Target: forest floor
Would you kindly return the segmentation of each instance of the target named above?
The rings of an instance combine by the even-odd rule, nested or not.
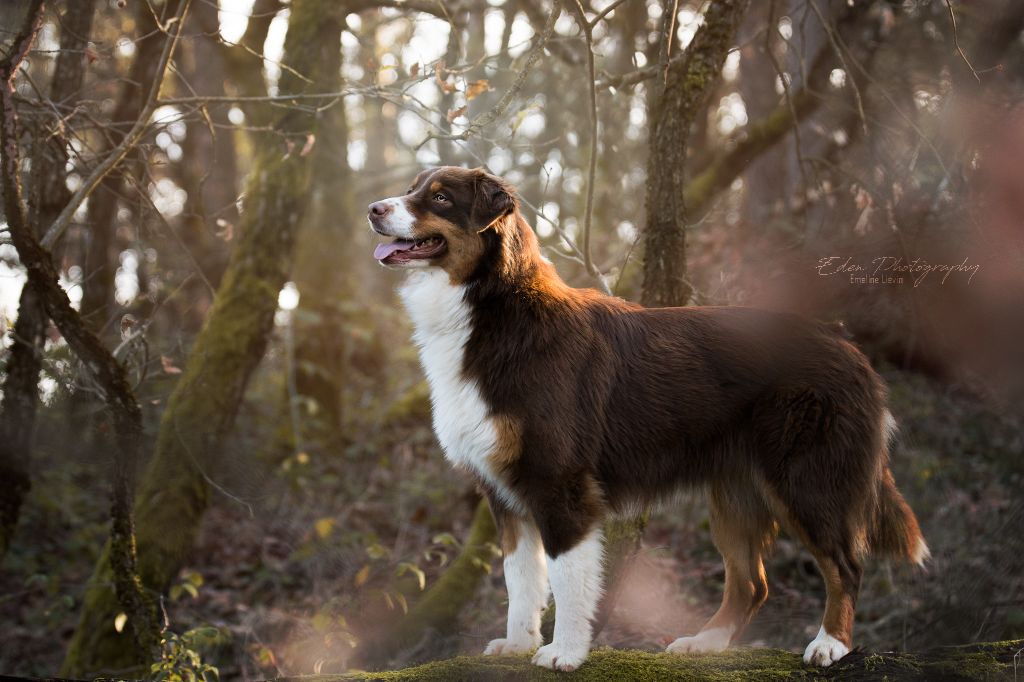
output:
[[[166,603],[173,631],[213,626],[196,634],[198,644],[228,680],[345,671],[361,641],[397,618],[417,594],[401,586],[422,579],[428,586],[460,548],[477,499],[469,481],[449,469],[434,443],[422,384],[394,385],[387,410],[367,399],[347,417],[357,436],[343,443],[314,443],[299,451],[284,447],[280,414],[261,411],[281,389],[266,366],[218,470],[206,473],[216,486],[199,542]],[[926,572],[869,561],[857,614],[856,643],[866,651],[917,650],[938,646],[1024,637],[1024,467],[1022,422],[999,414],[968,393],[908,372],[883,370],[892,392],[892,409],[902,427],[892,464],[898,483],[920,519],[934,557]],[[12,549],[0,571],[1,673],[43,677],[56,674],[75,622],[83,588],[107,531],[107,456],[95,445],[63,442],[44,422],[34,467],[34,486]],[[708,532],[705,502],[695,493],[652,515],[639,559],[633,564],[616,609],[595,645],[655,652],[677,636],[694,633],[719,604],[724,572]],[[771,596],[744,637],[744,645],[800,651],[817,632],[825,590],[809,553],[783,534],[767,567]],[[476,654],[504,629],[504,582],[496,551],[491,572],[464,609],[456,636],[427,638],[392,662],[393,668],[456,654]],[[56,424],[66,407],[53,403],[43,418]],[[160,405],[150,404],[149,420],[154,424]]]

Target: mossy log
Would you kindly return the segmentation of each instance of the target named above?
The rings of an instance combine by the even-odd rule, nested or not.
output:
[[[501,681],[528,680],[598,681],[602,682],[662,680],[802,680],[990,680],[1013,679],[1015,664],[1024,675],[1024,640],[938,648],[918,653],[868,653],[855,651],[827,670],[805,666],[799,654],[775,649],[740,648],[717,654],[684,656],[605,648],[596,650],[575,673],[556,673],[531,665],[528,656],[459,657],[396,671],[284,678],[274,682],[340,682],[348,680],[379,680],[391,682],[411,682],[471,680]]]
[[[936,648],[916,653],[871,653],[855,651],[828,669],[805,666],[799,654],[776,649],[739,648],[716,654],[680,655],[603,648],[593,651],[587,661],[574,673],[557,673],[532,665],[528,656],[458,657],[387,672],[351,672],[342,674],[276,678],[265,682],[338,682],[361,681],[402,682],[448,682],[471,681],[501,682],[559,680],[563,682],[648,682],[670,680],[685,682],[711,680],[718,682],[757,680],[818,680],[865,681],[869,680],[946,682],[985,680],[1012,680],[1024,673],[1024,640],[1008,641]],[[25,678],[3,677],[4,682],[29,681]],[[77,682],[70,680],[31,680],[31,682]]]

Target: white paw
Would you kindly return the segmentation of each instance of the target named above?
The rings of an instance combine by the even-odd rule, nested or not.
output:
[[[732,628],[715,628],[702,631],[695,636],[678,638],[666,648],[666,652],[676,654],[720,652],[727,648],[732,634]]]
[[[826,632],[822,626],[815,639],[810,642],[805,651],[803,659],[806,664],[823,667],[827,667],[838,661],[848,654],[850,650],[846,645]]]
[[[536,648],[539,643],[530,639],[512,640],[504,638],[499,638],[491,641],[483,651],[483,655],[512,655],[528,653]]]
[[[571,672],[578,668],[586,659],[589,652],[589,647],[575,646],[564,646],[557,642],[553,642],[538,649],[532,660],[535,665],[565,672]]]

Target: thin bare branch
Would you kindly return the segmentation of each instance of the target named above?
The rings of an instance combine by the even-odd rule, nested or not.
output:
[[[107,175],[123,160],[139,141],[149,126],[150,119],[157,106],[159,92],[167,66],[177,45],[184,22],[191,0],[183,0],[176,15],[166,22],[164,29],[168,36],[156,70],[154,81],[140,115],[129,132],[111,152],[104,161],[97,165],[72,196],[68,203],[45,233],[41,241],[41,246],[46,249],[51,249],[64,233],[70,224],[76,211]]]
[[[539,59],[554,31],[554,27],[561,10],[559,0],[553,0],[552,7],[548,16],[543,30],[530,50],[523,67],[518,74],[514,82],[492,109],[473,120],[463,133],[448,136],[440,135],[429,135],[420,146],[431,139],[446,139],[463,141],[475,136],[502,116],[523,87],[534,66]]]
[[[951,0],[946,0],[946,4],[948,9],[952,28],[954,45],[960,56],[978,82],[982,81],[978,71],[973,66],[959,42],[958,29],[954,9]]]

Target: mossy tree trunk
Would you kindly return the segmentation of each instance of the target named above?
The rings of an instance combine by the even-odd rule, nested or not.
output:
[[[377,667],[385,665],[388,660],[404,649],[415,644],[428,634],[448,635],[454,632],[462,609],[474,596],[481,580],[490,573],[495,554],[497,535],[494,519],[486,501],[481,501],[477,507],[461,553],[441,576],[413,605],[407,614],[383,637],[366,645],[360,661],[362,665]]]
[[[688,47],[684,60],[671,62],[664,76],[661,92],[653,97],[649,118],[650,124],[646,195],[646,223],[643,236],[644,253],[642,303],[649,307],[678,306],[687,304],[693,290],[687,278],[685,229],[688,221],[682,192],[691,126],[704,111],[721,71],[746,5],[746,0],[713,0],[705,13],[704,22]],[[668,35],[664,40],[672,45]]]
[[[309,135],[314,133],[317,117],[314,111],[299,107],[282,110],[273,122],[274,132],[254,138],[255,151],[236,243],[207,321],[198,336],[181,379],[173,391],[161,421],[153,458],[144,474],[137,497],[136,516],[139,573],[146,588],[158,593],[167,589],[193,545],[210,492],[204,471],[214,462],[235,417],[250,375],[263,356],[273,325],[278,293],[289,275],[295,234],[307,203],[310,180],[310,158],[301,153]],[[64,675],[93,675],[103,671],[131,669],[144,661],[129,639],[113,628],[118,606],[110,585],[109,546],[99,559],[85,596],[82,612],[62,669]],[[322,65],[332,58],[322,51],[338,49],[337,22],[326,20],[336,12],[337,4],[323,0],[295,0],[292,4],[285,44],[284,69],[280,83],[280,93],[311,91],[326,84],[337,88],[338,72],[324,73]]]

